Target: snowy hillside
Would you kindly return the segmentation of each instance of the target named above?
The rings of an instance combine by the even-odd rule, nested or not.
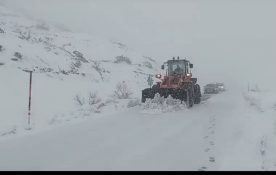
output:
[[[89,94],[96,96],[99,106],[93,106],[98,114],[103,110],[118,103],[118,98],[114,97],[114,92],[118,83],[125,82],[129,90],[132,94],[129,98],[133,100],[140,100],[141,93],[141,89],[148,87],[146,80],[149,74],[155,74],[157,71],[156,66],[158,65],[154,59],[138,54],[126,45],[116,41],[107,41],[94,36],[65,32],[53,26],[41,22],[37,22],[15,13],[9,10],[4,7],[0,6],[0,72],[2,83],[0,89],[1,97],[0,104],[2,113],[0,119],[0,129],[20,126],[25,120],[27,112],[29,74],[22,71],[26,69],[30,70],[34,70],[33,81],[32,117],[36,123],[36,126],[43,125],[47,125],[53,120],[63,118],[59,116],[67,115],[71,112],[75,112],[79,106],[75,100],[76,96],[87,99],[89,98]],[[71,120],[65,117],[63,120]]]

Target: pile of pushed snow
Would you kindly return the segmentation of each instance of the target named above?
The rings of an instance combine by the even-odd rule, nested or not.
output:
[[[153,99],[146,99],[146,101],[143,105],[142,103],[142,111],[146,113],[163,113],[177,111],[182,110],[187,108],[186,104],[181,102],[181,100],[175,99],[173,98],[169,95],[167,98],[161,97],[159,93],[156,93]]]

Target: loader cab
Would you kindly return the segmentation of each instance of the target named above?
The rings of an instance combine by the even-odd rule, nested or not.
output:
[[[186,60],[176,60],[172,59],[174,60],[169,60],[167,63],[168,68],[167,72],[168,76],[183,75],[187,75],[185,74],[190,73],[190,70],[188,70],[194,66],[188,61]]]

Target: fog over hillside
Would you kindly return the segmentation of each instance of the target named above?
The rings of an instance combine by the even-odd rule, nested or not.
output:
[[[107,0],[58,0],[7,0],[6,5],[19,10],[30,16],[63,26],[75,32],[84,32],[110,39],[120,40],[144,54],[153,56],[165,61],[167,59],[177,55],[190,58],[195,64],[195,74],[200,78],[203,83],[211,81],[225,81],[231,84],[239,82],[241,86],[246,86],[247,82],[262,84],[264,88],[271,86],[269,81],[274,73],[274,69],[276,53],[276,27],[275,20],[276,12],[274,9],[276,2],[272,0],[238,0],[231,1],[211,0],[207,1],[197,0],[169,0],[132,1],[120,0],[115,1]]]

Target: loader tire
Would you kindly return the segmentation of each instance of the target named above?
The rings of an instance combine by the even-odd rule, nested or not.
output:
[[[201,97],[196,97],[194,103],[195,104],[200,104],[201,100]]]
[[[195,97],[194,104],[199,104],[201,101],[201,95],[200,86],[197,84],[196,83],[194,90],[195,88]]]
[[[194,97],[193,92],[190,88],[188,91],[187,89],[187,98],[186,103],[188,108],[189,108],[193,107],[194,103]]]

